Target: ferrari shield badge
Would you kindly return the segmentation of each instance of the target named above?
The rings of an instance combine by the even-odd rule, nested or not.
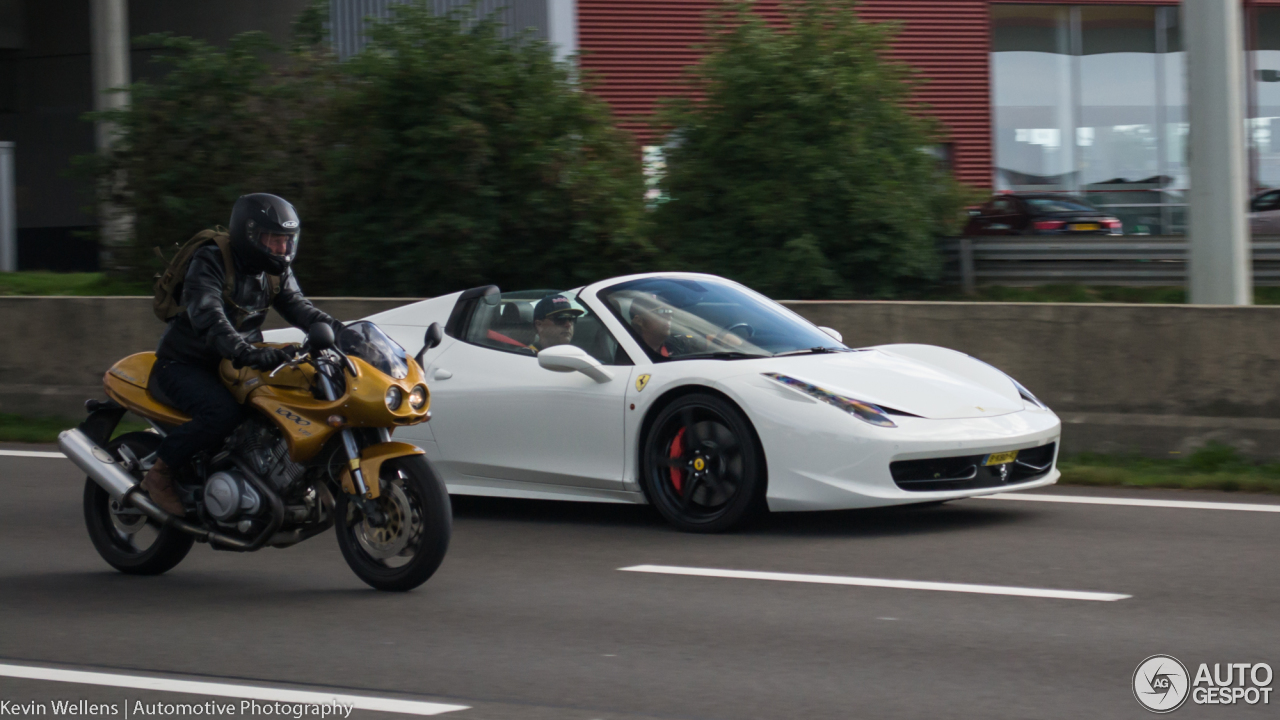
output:
[[[650,378],[650,374],[643,374],[638,376],[635,383],[637,391],[642,391],[646,386]]]

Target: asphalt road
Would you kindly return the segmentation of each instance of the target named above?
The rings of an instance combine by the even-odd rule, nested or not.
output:
[[[1131,680],[1138,663],[1154,653],[1173,654],[1194,673],[1198,663],[1266,662],[1280,669],[1280,513],[972,500],[932,508],[778,515],[747,531],[719,537],[675,533],[645,507],[455,498],[455,531],[449,556],[435,577],[415,593],[386,595],[369,590],[346,568],[331,533],[290,549],[238,556],[198,545],[180,567],[157,579],[115,573],[97,556],[84,530],[81,509],[82,475],[66,460],[0,456],[0,664],[305,689],[468,706],[442,716],[466,719],[778,718],[1149,718],[1131,694]],[[1132,597],[1111,602],[620,572],[639,564],[880,578],[1117,593]],[[205,702],[206,696],[0,677],[0,701],[40,704],[67,698],[102,703]],[[1054,488],[1056,494],[1276,504],[1276,497]],[[1183,706],[1175,717],[1276,717],[1280,696],[1267,705]],[[393,718],[393,713],[357,709],[352,717]]]

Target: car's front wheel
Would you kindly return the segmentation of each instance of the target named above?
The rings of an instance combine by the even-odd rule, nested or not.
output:
[[[646,437],[642,451],[642,482],[647,498],[665,519],[681,531],[708,533],[721,532],[737,526],[763,511],[766,480],[765,458],[750,423],[736,407],[720,397],[705,392],[681,396],[659,412]]]

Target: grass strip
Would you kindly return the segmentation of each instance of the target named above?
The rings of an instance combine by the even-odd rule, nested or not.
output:
[[[974,295],[966,295],[957,287],[939,287],[914,299],[945,301],[1090,303],[1163,304],[1183,304],[1187,302],[1186,290],[1182,287],[1151,287],[1091,286],[1068,284],[1058,284],[1027,287],[984,286],[976,287]],[[1254,305],[1280,305],[1280,287],[1254,287]]]
[[[80,421],[57,417],[28,417],[11,414],[0,414],[0,442],[45,443],[56,442],[58,434],[63,430],[77,426]],[[148,429],[149,425],[131,415],[126,415],[116,429],[115,435]]]
[[[127,282],[109,278],[103,273],[63,273],[39,271],[23,271],[14,273],[0,273],[0,295],[47,296],[53,295],[88,296],[131,296],[152,294],[151,284],[146,282]]]
[[[1109,486],[1188,489],[1280,494],[1280,463],[1263,463],[1251,461],[1241,455],[1232,447],[1218,443],[1211,443],[1184,458],[1174,459],[1157,459],[1134,455],[1109,455],[1086,453],[1060,459],[1058,466],[1062,473],[1061,484],[1087,486]]]

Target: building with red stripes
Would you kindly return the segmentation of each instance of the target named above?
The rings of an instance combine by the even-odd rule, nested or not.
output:
[[[859,12],[867,22],[896,22],[901,26],[891,56],[916,68],[924,82],[917,95],[946,126],[952,169],[961,181],[983,189],[1081,193],[1123,218],[1128,232],[1181,233],[1186,185],[1185,147],[1187,132],[1184,71],[1178,4],[1167,0],[1078,0],[1071,2],[964,0],[863,0]],[[659,98],[680,92],[678,77],[699,55],[706,15],[715,0],[576,0],[577,44],[581,66],[595,77],[595,90],[609,102],[620,119],[646,145],[661,143],[645,121]],[[1254,188],[1280,187],[1280,0],[1245,0],[1246,46],[1248,50],[1251,175]],[[775,0],[759,0],[762,13],[777,14]]]

